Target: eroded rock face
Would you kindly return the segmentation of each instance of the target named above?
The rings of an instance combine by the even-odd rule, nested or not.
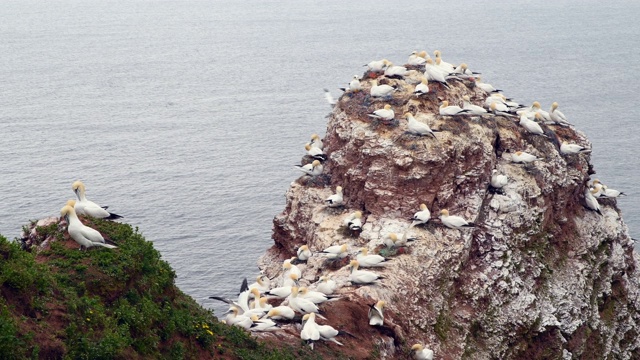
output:
[[[525,359],[640,358],[638,258],[614,199],[601,201],[603,216],[584,207],[584,192],[591,171],[588,154],[562,156],[558,149],[561,141],[590,146],[588,139],[576,129],[543,124],[547,138],[527,133],[514,118],[490,115],[482,116],[438,117],[440,100],[459,105],[464,94],[481,106],[488,95],[468,81],[450,80],[450,90],[431,84],[436,93],[417,98],[410,93],[418,81],[417,72],[405,80],[382,79],[401,88],[388,102],[368,97],[368,81],[363,81],[365,92],[343,95],[331,114],[324,143],[329,160],[324,163],[326,177],[315,179],[301,177],[288,189],[286,209],[274,219],[274,245],[262,258],[259,265],[271,278],[281,273],[282,260],[294,256],[298,247],[306,243],[315,254],[301,266],[304,284],[311,284],[328,272],[342,288],[337,292],[364,309],[378,300],[387,300],[385,328],[371,330],[366,318],[351,311],[340,311],[340,301],[325,309],[331,325],[334,320],[359,339],[343,338],[347,355],[354,357],[406,358],[410,345],[420,342],[431,348],[439,359]],[[347,243],[353,255],[361,246],[380,251],[385,234],[408,232],[419,239],[397,253],[386,267],[371,270],[386,277],[377,285],[349,287],[346,262],[329,265],[319,251],[332,245]],[[411,111],[417,119],[438,130],[437,138],[407,135],[403,112]],[[444,227],[437,218],[442,208],[477,224],[474,229],[457,230]],[[365,223],[360,235],[344,231],[343,219],[355,210],[363,210]],[[369,118],[365,115],[390,103],[399,120],[386,124]],[[433,214],[427,226],[409,228],[411,217],[424,202]],[[328,209],[323,202],[338,185],[344,187],[345,209]],[[491,171],[495,168],[510,179],[501,193],[489,189]],[[525,165],[512,163],[510,153],[521,150],[545,159]],[[283,335],[291,341],[299,341],[295,327]]]

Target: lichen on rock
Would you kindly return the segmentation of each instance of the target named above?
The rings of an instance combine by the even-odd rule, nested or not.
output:
[[[274,218],[274,246],[260,259],[260,266],[271,278],[280,274],[282,260],[295,255],[297,247],[307,244],[314,254],[302,267],[303,283],[312,284],[324,273],[332,273],[344,299],[325,309],[330,322],[339,318],[346,331],[361,335],[358,340],[342,339],[352,347],[345,352],[356,358],[369,352],[361,349],[381,349],[380,358],[405,358],[412,343],[426,343],[440,358],[496,359],[590,358],[594,353],[599,358],[640,359],[638,258],[614,199],[601,202],[603,216],[584,207],[584,191],[592,171],[589,154],[560,155],[559,144],[563,141],[591,147],[585,135],[573,127],[541,125],[549,138],[525,132],[515,118],[500,115],[440,117],[437,109],[443,99],[458,105],[465,94],[474,103],[482,105],[489,94],[475,86],[473,79],[447,81],[450,89],[431,83],[433,93],[418,98],[411,93],[421,74],[411,70],[405,80],[380,79],[399,88],[390,99],[375,99],[369,96],[370,79],[362,81],[363,91],[344,93],[329,116],[324,146],[328,159],[323,165],[328,186],[310,186],[304,176],[292,184],[286,195],[286,209]],[[409,232],[418,239],[396,255],[386,267],[374,270],[386,278],[378,285],[349,287],[347,268],[328,269],[320,251],[329,246],[348,243],[353,254],[359,246],[380,251],[384,237],[391,232]],[[390,103],[397,116],[407,111],[437,131],[436,139],[406,134],[406,121],[383,122],[370,119],[367,114],[386,105]],[[356,317],[346,308],[358,306],[364,309],[379,299],[388,302],[384,329],[371,329],[365,318]],[[448,229],[437,218],[442,208],[477,224],[476,228],[467,230]],[[364,212],[363,232],[354,236],[343,230],[343,218],[357,209]],[[427,225],[409,229],[410,218],[424,202],[433,216]],[[345,209],[329,209],[323,202],[337,186],[343,186]],[[510,178],[508,184],[497,193],[489,187],[493,168]],[[523,165],[511,162],[511,153],[524,151],[544,159]],[[295,339],[295,330],[289,330],[290,339]]]

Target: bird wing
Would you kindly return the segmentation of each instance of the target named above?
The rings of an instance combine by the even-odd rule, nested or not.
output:
[[[90,201],[87,201],[84,205],[84,213],[93,217],[100,218],[109,217],[110,213],[109,212],[98,205]]]
[[[87,239],[92,242],[97,243],[105,243],[105,241],[101,234],[96,230],[92,228],[85,226],[84,226],[80,228],[80,233]]]

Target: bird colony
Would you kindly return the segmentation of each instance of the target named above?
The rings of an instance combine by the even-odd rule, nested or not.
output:
[[[394,329],[396,334],[407,335],[385,314],[394,309],[393,318],[422,330],[435,327],[421,318],[425,307],[412,302],[411,295],[425,283],[439,281],[412,273],[415,268],[443,267],[458,270],[462,264],[432,259],[439,250],[455,249],[467,254],[473,246],[481,252],[492,251],[492,244],[484,238],[507,239],[515,233],[510,229],[496,230],[504,226],[506,213],[517,219],[508,226],[523,226],[531,220],[517,214],[519,204],[554,194],[555,189],[538,184],[540,177],[561,178],[581,189],[565,202],[579,206],[592,223],[606,216],[619,218],[611,199],[625,195],[583,175],[591,172],[588,141],[577,131],[555,102],[545,112],[540,103],[520,104],[482,79],[464,63],[453,65],[444,61],[438,50],[432,59],[425,51],[412,53],[404,66],[398,66],[385,59],[369,62],[363,76],[354,75],[337,100],[325,88],[325,96],[332,108],[326,139],[314,134],[304,146],[306,153],[297,169],[304,173],[291,187],[287,195],[287,209],[273,221],[275,246],[261,260],[262,275],[235,301],[225,299],[231,306],[226,321],[253,330],[267,320],[277,332],[280,320],[295,321],[284,326],[310,344],[318,341],[341,344],[347,329],[334,327],[325,319],[335,307],[324,305],[332,302],[355,301],[369,313],[354,325],[371,327]],[[401,350],[417,359],[432,359],[434,336],[405,338],[412,348]],[[467,167],[453,170],[455,175],[445,178],[429,168],[456,167],[461,162]],[[288,253],[292,255],[280,266],[274,265]],[[260,304],[263,296],[269,298],[264,309]],[[457,152],[461,141],[468,150]],[[398,356],[397,349],[387,352],[388,356]],[[499,249],[503,259],[508,251]],[[433,294],[434,298],[443,298],[444,294]],[[355,338],[358,332],[348,328]],[[249,321],[255,314],[259,320]]]

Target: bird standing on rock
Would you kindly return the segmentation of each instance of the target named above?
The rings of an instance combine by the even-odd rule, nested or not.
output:
[[[93,217],[111,220],[115,219],[122,218],[122,216],[110,212],[105,209],[109,207],[102,207],[95,203],[91,201],[87,200],[85,193],[86,189],[84,184],[80,181],[75,181],[72,185],[72,189],[76,195],[78,199],[74,207],[76,214],[83,215],[88,215]]]
[[[98,246],[112,249],[117,247],[117,246],[106,244],[104,238],[98,231],[83,224],[79,219],[75,211],[72,207],[65,205],[61,210],[61,216],[65,218],[67,222],[67,230],[70,237],[80,245],[80,249],[87,249],[91,247]]]

